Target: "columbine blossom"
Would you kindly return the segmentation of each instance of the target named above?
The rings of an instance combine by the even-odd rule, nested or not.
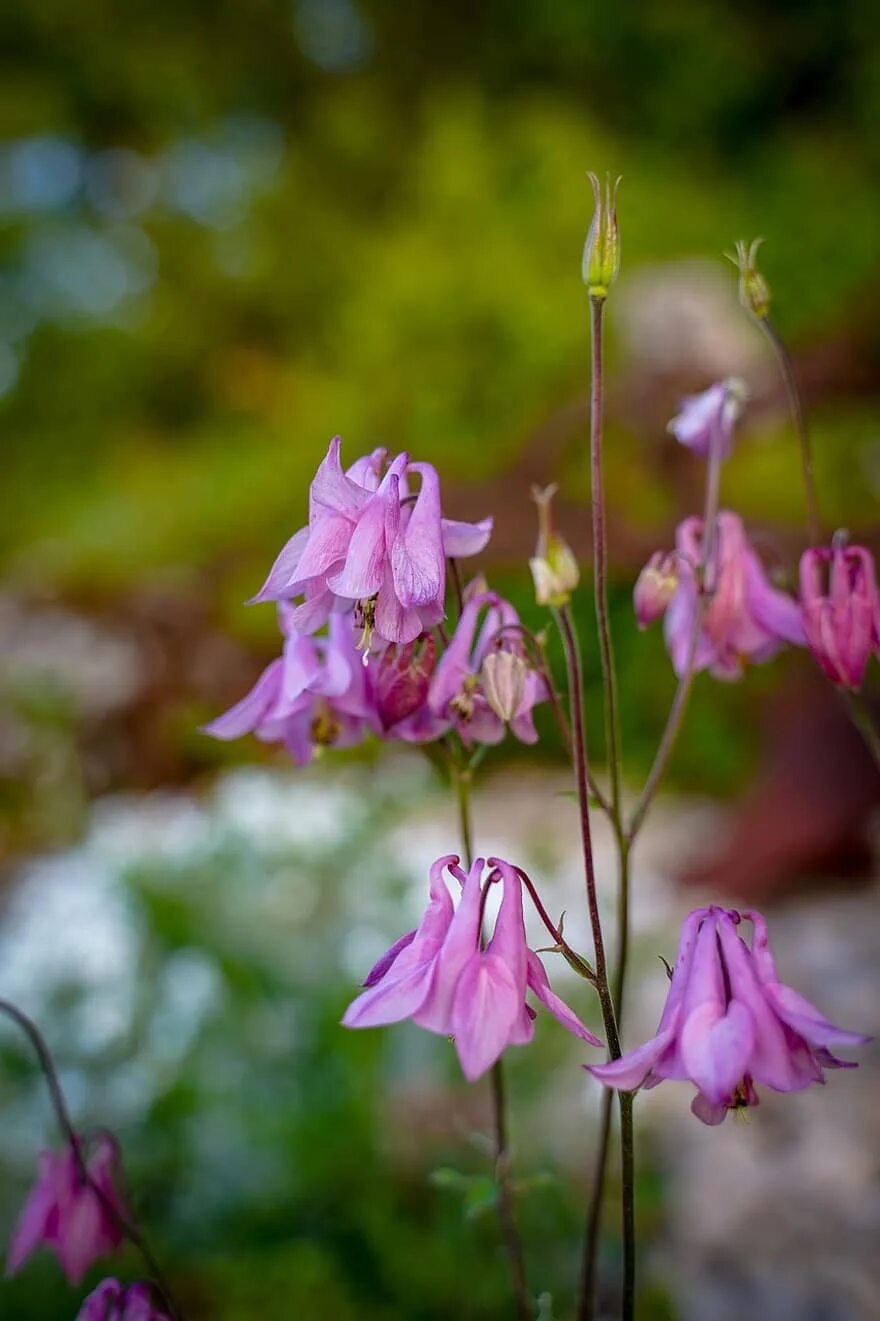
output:
[[[263,742],[283,742],[298,766],[310,762],[316,748],[329,746],[346,747],[359,743],[368,731],[379,731],[372,694],[371,679],[356,648],[351,615],[332,614],[327,637],[309,637],[296,633],[293,623],[294,609],[284,602],[279,607],[279,621],[285,636],[283,655],[268,666],[251,691],[239,703],[205,727],[205,733],[227,741],[252,731]]]
[[[824,1018],[818,1009],[779,979],[764,918],[756,912],[741,913],[712,906],[696,910],[685,920],[666,1002],[656,1035],[644,1045],[607,1064],[590,1067],[590,1071],[606,1085],[627,1091],[655,1086],[665,1080],[691,1080],[699,1091],[690,1108],[706,1124],[722,1123],[727,1112],[758,1104],[756,1082],[780,1092],[796,1092],[824,1079],[823,1068],[853,1068],[855,1064],[835,1058],[832,1048],[860,1045],[871,1039],[839,1028]],[[753,924],[751,948],[738,931],[744,917]]]
[[[118,1248],[124,1239],[118,1216],[123,1214],[122,1204],[114,1182],[118,1158],[116,1145],[109,1136],[102,1135],[96,1141],[86,1161],[88,1180],[83,1177],[79,1162],[70,1145],[60,1152],[41,1152],[39,1179],[30,1194],[12,1235],[7,1260],[7,1275],[15,1274],[31,1254],[43,1244],[55,1252],[65,1273],[72,1283],[78,1284],[94,1261]]]
[[[708,456],[716,447],[719,457],[727,457],[732,449],[734,426],[742,414],[747,397],[747,392],[744,383],[735,377],[715,384],[701,394],[683,398],[679,413],[668,423],[668,430],[679,442],[702,456]]]
[[[147,1283],[139,1282],[126,1287],[113,1278],[103,1281],[85,1300],[76,1321],[169,1321],[166,1313],[157,1309],[152,1300],[152,1289]]]
[[[880,608],[873,556],[866,548],[854,546],[809,549],[802,556],[800,567],[800,588],[803,624],[808,645],[828,678],[836,684],[853,689],[860,688],[871,652],[877,647]]]
[[[760,663],[773,657],[785,642],[804,646],[805,636],[798,603],[772,586],[737,514],[723,510],[717,517],[715,545],[707,572],[708,589],[694,659],[694,671],[708,668],[715,677],[731,681],[740,677],[746,662]],[[667,609],[664,622],[667,645],[676,673],[680,676],[687,667],[694,624],[699,605],[696,566],[700,563],[703,520],[693,516],[680,523],[676,536],[679,585]]]
[[[435,671],[429,690],[429,707],[436,715],[449,720],[465,743],[498,744],[505,736],[505,722],[487,700],[482,668],[487,657],[494,652],[508,652],[526,662],[518,615],[513,606],[492,592],[478,592],[467,600],[454,634]],[[548,699],[547,687],[543,678],[530,665],[522,677],[522,694],[509,724],[514,735],[523,743],[535,743],[538,737],[531,714],[535,705]],[[480,617],[485,610],[484,618],[478,632]]]
[[[346,1011],[342,1021],[348,1027],[359,1028],[391,1024],[407,1018],[437,1034],[453,1037],[464,1074],[472,1082],[491,1067],[509,1045],[526,1044],[532,1039],[534,1013],[525,1000],[527,989],[569,1030],[592,1045],[602,1044],[552,990],[540,957],[527,946],[523,909],[522,883],[515,868],[503,860],[489,859],[492,870],[484,884],[484,859],[477,859],[466,875],[455,854],[439,858],[430,869],[430,902],[418,928],[396,942],[369,973],[364,990]],[[498,877],[503,883],[503,895],[491,941],[482,949],[481,932],[487,888]],[[446,869],[462,889],[457,909],[444,878]]]
[[[395,457],[383,472],[387,451],[378,449],[343,472],[340,459],[340,439],[333,439],[310,487],[309,524],[296,533],[283,548],[256,600],[303,599],[290,616],[293,629],[310,634],[324,623],[333,609],[354,606],[363,630],[363,644],[368,647],[374,632],[380,642],[408,643],[444,617],[446,557],[465,557],[478,553],[490,538],[492,519],[473,524],[455,522],[442,516],[438,473],[431,464],[411,462],[406,452]],[[421,479],[417,496],[410,496],[411,477]]]
[[[678,587],[679,577],[676,553],[657,551],[650,558],[639,574],[633,592],[634,610],[639,628],[644,629],[664,614]]]

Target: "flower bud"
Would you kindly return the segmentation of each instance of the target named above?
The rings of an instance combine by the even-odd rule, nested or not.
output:
[[[878,642],[878,615],[880,608],[873,556],[867,549],[857,546],[843,546],[836,539],[831,548],[812,548],[804,552],[800,566],[800,589],[803,625],[808,645],[826,676],[835,684],[855,690],[861,686],[868,661]]]
[[[426,702],[430,680],[436,664],[436,644],[433,634],[422,634],[419,638],[405,645],[388,647],[380,659],[376,670],[375,691],[376,706],[383,729],[387,730],[415,713]]]
[[[677,559],[674,552],[656,551],[640,572],[633,591],[634,610],[639,628],[644,629],[663,615],[677,589],[679,580]]]
[[[587,174],[592,186],[595,202],[595,211],[584,249],[582,263],[582,277],[591,298],[604,299],[610,286],[617,278],[620,266],[620,237],[616,208],[618,190],[621,179],[617,178],[612,189],[610,176],[606,175],[604,198],[597,176],[592,172]]]
[[[568,603],[572,592],[579,582],[579,569],[573,553],[567,543],[558,535],[553,525],[551,504],[558,487],[554,484],[544,489],[532,487],[532,496],[538,508],[539,532],[535,554],[529,561],[534,583],[537,601],[539,605],[560,607]]]
[[[768,317],[771,300],[770,290],[766,280],[757,265],[757,251],[763,239],[758,237],[748,245],[742,240],[736,241],[736,255],[726,254],[739,271],[739,298],[741,305],[757,319],[762,320]]]
[[[522,657],[509,650],[498,650],[490,653],[483,662],[481,673],[483,693],[490,707],[501,720],[508,723],[515,717],[521,706],[525,692],[525,681],[529,669]]]

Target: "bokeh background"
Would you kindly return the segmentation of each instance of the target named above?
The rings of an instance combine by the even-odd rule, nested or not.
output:
[[[539,627],[524,568],[534,537],[531,482],[560,482],[562,526],[585,562],[587,314],[578,262],[592,207],[585,170],[620,172],[624,270],[609,308],[607,461],[615,637],[622,676],[627,779],[634,790],[649,764],[674,686],[659,634],[635,631],[629,593],[640,564],[700,502],[701,466],[664,432],[681,394],[739,373],[753,398],[724,489],[784,583],[804,544],[802,491],[782,387],[764,342],[739,309],[725,249],[755,235],[811,412],[823,519],[873,544],[880,477],[876,387],[880,320],[877,232],[880,29],[870,0],[629,5],[295,0],[129,4],[12,0],[0,10],[0,560],[1,989],[41,1018],[80,1122],[118,1131],[145,1221],[195,1319],[504,1317],[508,1298],[492,1202],[485,1090],[465,1088],[446,1044],[413,1030],[346,1035],[337,1020],[363,971],[419,905],[426,861],[449,848],[453,822],[443,785],[417,755],[366,751],[298,773],[252,742],[220,747],[197,729],[244,691],[277,646],[272,608],[245,608],[279,546],[303,519],[307,480],[335,432],[351,459],[381,443],[439,465],[451,515],[496,515],[496,535],[481,565]],[[878,783],[805,656],[784,656],[735,687],[700,681],[669,789],[637,859],[638,990],[628,1033],[654,1027],[677,915],[702,892],[772,902],[790,977],[858,1029],[876,1021],[878,948],[871,819]],[[662,1089],[639,1107],[643,1317],[856,1320],[876,1316],[878,1063],[863,1071],[707,1136],[688,1115],[684,1089]],[[569,1317],[595,1096],[576,1045],[548,1025],[511,1066],[521,1208],[543,1321]],[[477,841],[530,861],[585,948],[573,820],[562,753],[546,720],[536,753],[506,745],[486,758]],[[35,1148],[56,1139],[42,1086],[22,1045],[4,1028],[0,1061],[0,1230],[7,1231],[32,1175]],[[0,1314],[21,1321],[73,1318],[79,1301],[44,1257],[0,1289]],[[603,1243],[604,1292],[612,1316],[619,1247],[613,1213]],[[601,721],[592,682],[590,725],[601,762]],[[587,629],[593,608],[586,585],[577,604]]]

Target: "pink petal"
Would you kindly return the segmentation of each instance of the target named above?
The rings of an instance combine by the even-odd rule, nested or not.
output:
[[[452,1027],[457,1052],[466,1078],[473,1082],[499,1058],[509,1041],[509,1037],[522,1009],[522,998],[510,970],[502,959],[487,952],[473,954],[461,971],[457,982],[452,1010]]]
[[[603,1045],[602,1041],[590,1030],[552,989],[544,966],[538,955],[529,949],[528,954],[528,986],[539,1000],[565,1028],[590,1044],[599,1047]]]
[[[790,1027],[815,1047],[854,1046],[866,1044],[873,1039],[869,1036],[844,1030],[836,1026],[823,1016],[818,1009],[791,987],[777,982],[766,985],[766,992],[778,1016]]]
[[[509,970],[518,991],[520,1004],[524,1000],[527,981],[527,949],[523,907],[522,882],[513,867],[501,859],[491,859],[489,864],[498,868],[503,878],[503,895],[493,935],[487,952],[499,958]]]
[[[408,523],[391,546],[391,563],[395,592],[403,607],[416,607],[443,600],[445,589],[445,559],[442,541],[439,479],[436,471],[431,464],[419,463],[410,465],[411,469],[421,474],[422,484]]]
[[[697,1007],[684,1021],[681,1032],[681,1056],[688,1074],[701,1091],[712,1103],[719,1104],[728,1102],[747,1070],[754,1043],[754,1029],[751,1015],[745,1005],[733,999],[726,1010],[716,1002],[708,1001]]]
[[[360,484],[342,471],[340,456],[341,452],[341,439],[337,436],[331,440],[327,454],[319,466],[310,488],[310,522],[316,521],[324,511],[343,514],[353,521],[369,499],[369,495]]]
[[[296,582],[298,566],[309,539],[309,527],[304,527],[294,534],[279,553],[262,588],[252,599],[251,603],[280,599],[287,593],[291,583]]]
[[[691,1112],[705,1124],[711,1126],[717,1126],[725,1120],[729,1107],[723,1103],[715,1103],[699,1091],[691,1103]]]
[[[272,662],[263,673],[250,693],[229,710],[202,728],[202,732],[218,739],[232,740],[256,729],[272,708],[280,695],[283,677],[283,661],[279,658]]]
[[[483,859],[476,859],[466,878],[460,902],[449,927],[437,958],[436,973],[428,999],[413,1019],[428,1030],[448,1035],[453,1031],[452,1010],[458,979],[464,966],[478,949],[481,911],[481,877],[484,864]]]
[[[346,1010],[341,1021],[345,1027],[360,1028],[388,1025],[413,1016],[422,1005],[430,989],[435,963],[434,958],[429,958],[396,976],[393,965],[389,975],[360,994]]]
[[[589,1072],[606,1085],[625,1091],[633,1091],[640,1087],[645,1081],[654,1063],[664,1052],[673,1038],[672,1030],[666,1029],[639,1047],[625,1054],[618,1059],[599,1065],[586,1066]]]
[[[493,517],[488,517],[476,523],[461,522],[447,519],[441,519],[442,538],[444,554],[450,558],[465,558],[477,554],[484,549],[491,536],[493,525]]]
[[[380,958],[369,972],[363,983],[364,987],[368,989],[383,979],[390,970],[398,955],[412,943],[418,931],[414,930],[399,938]]]
[[[344,563],[354,534],[354,526],[350,520],[339,514],[323,514],[310,528],[308,541],[299,562],[295,579],[288,586],[288,594],[295,595],[297,588],[302,589],[314,579],[322,580]]]
[[[387,559],[385,536],[386,503],[390,500],[399,502],[396,478],[390,491],[381,491],[374,495],[360,514],[350,539],[344,565],[334,576],[328,578],[328,585],[337,595],[355,600],[370,598],[378,592],[384,578]]]
[[[6,1276],[12,1276],[19,1270],[25,1261],[46,1239],[51,1215],[56,1205],[57,1195],[55,1186],[57,1163],[65,1158],[49,1152],[42,1152],[40,1159],[40,1174],[37,1182],[29,1195],[11,1236],[6,1265]]]

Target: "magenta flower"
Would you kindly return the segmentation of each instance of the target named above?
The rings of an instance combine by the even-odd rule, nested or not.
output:
[[[60,1152],[41,1152],[39,1179],[30,1194],[12,1235],[7,1260],[7,1275],[14,1275],[38,1247],[45,1245],[55,1252],[65,1273],[72,1283],[78,1284],[94,1261],[118,1248],[125,1238],[116,1215],[125,1215],[115,1184],[118,1156],[116,1145],[109,1136],[103,1135],[96,1140],[86,1163],[88,1182],[83,1176],[76,1156],[70,1145]]]
[[[111,1278],[103,1281],[85,1300],[76,1321],[169,1321],[168,1316],[153,1305],[151,1288],[147,1283],[139,1282],[126,1287]]]
[[[795,601],[771,585],[758,557],[747,538],[741,518],[730,511],[721,511],[717,517],[715,550],[706,576],[712,586],[704,611],[694,661],[695,672],[708,668],[715,677],[731,681],[740,677],[746,662],[760,663],[773,657],[785,642],[804,646],[805,638],[800,611]],[[678,527],[676,537],[678,555],[679,585],[665,613],[665,640],[677,675],[682,675],[687,665],[698,600],[695,566],[700,562],[703,524],[699,517],[688,517]]]
[[[634,610],[639,628],[644,629],[664,614],[678,587],[679,577],[676,554],[656,551],[640,572],[633,591]]]
[[[858,546],[815,548],[804,551],[800,566],[800,588],[803,624],[808,645],[828,678],[835,684],[854,689],[860,688],[870,654],[878,644],[878,614],[880,607],[873,557],[867,549]]]
[[[871,1038],[837,1028],[796,991],[780,982],[770,947],[765,919],[759,914],[712,907],[697,909],[685,920],[667,999],[656,1035],[642,1046],[605,1065],[590,1066],[590,1071],[606,1085],[627,1091],[656,1086],[664,1080],[691,1080],[699,1091],[690,1108],[706,1124],[722,1123],[728,1111],[758,1104],[755,1082],[781,1092],[795,1092],[824,1080],[823,1068],[848,1068],[856,1065],[835,1058],[830,1048],[863,1044]],[[751,948],[737,931],[743,917],[754,926]]]
[[[507,651],[526,660],[517,611],[495,593],[484,591],[471,596],[465,605],[455,632],[436,669],[430,685],[428,701],[431,710],[454,725],[464,743],[498,744],[504,739],[506,727],[504,721],[486,698],[483,665],[489,654]],[[522,679],[522,692],[516,711],[509,723],[512,732],[522,742],[530,744],[538,740],[532,714],[535,705],[548,699],[547,686],[543,678],[529,665]]]
[[[348,1008],[342,1020],[347,1027],[360,1028],[391,1024],[407,1018],[436,1034],[453,1037],[465,1077],[472,1082],[490,1068],[509,1045],[526,1044],[532,1039],[534,1013],[525,1000],[527,989],[571,1032],[593,1045],[602,1044],[552,990],[540,957],[527,946],[523,909],[522,883],[515,867],[499,859],[489,859],[492,870],[483,884],[484,860],[478,858],[466,875],[455,854],[438,859],[430,868],[430,902],[418,928],[395,943],[368,975],[364,990]],[[481,940],[484,907],[488,887],[496,880],[503,881],[503,894],[493,936],[484,950]],[[461,886],[461,899],[456,909],[443,875],[445,869]]]
[[[355,607],[367,647],[374,632],[380,641],[405,644],[442,619],[445,611],[446,557],[466,557],[480,552],[491,534],[492,519],[469,525],[442,517],[438,474],[431,464],[411,462],[405,452],[394,458],[383,472],[387,451],[377,450],[344,472],[340,460],[340,439],[333,439],[310,487],[309,524],[294,535],[282,550],[256,600],[283,600],[303,597],[291,616],[291,625],[297,632],[312,633],[324,623],[333,609]],[[409,484],[413,474],[421,480],[418,494],[412,499]]]
[[[668,423],[668,429],[679,442],[702,456],[708,456],[713,446],[717,446],[720,457],[728,457],[732,447],[734,426],[742,414],[747,397],[745,384],[735,377],[715,384],[700,394],[686,397],[682,402],[679,413]]]
[[[416,640],[401,646],[390,646],[378,657],[371,657],[369,667],[372,675],[376,709],[384,737],[412,742],[432,741],[447,731],[450,723],[433,715],[427,704],[430,681],[436,666],[436,640],[433,634],[424,634]]]
[[[203,728],[205,733],[223,740],[232,740],[252,731],[263,742],[283,742],[297,765],[310,763],[316,749],[331,746],[348,747],[360,742],[368,731],[379,732],[370,677],[363,663],[363,655],[356,649],[351,615],[331,614],[328,637],[308,637],[297,633],[293,626],[294,608],[283,602],[279,607],[279,621],[285,636],[283,654],[265,669],[250,693],[232,708]]]

